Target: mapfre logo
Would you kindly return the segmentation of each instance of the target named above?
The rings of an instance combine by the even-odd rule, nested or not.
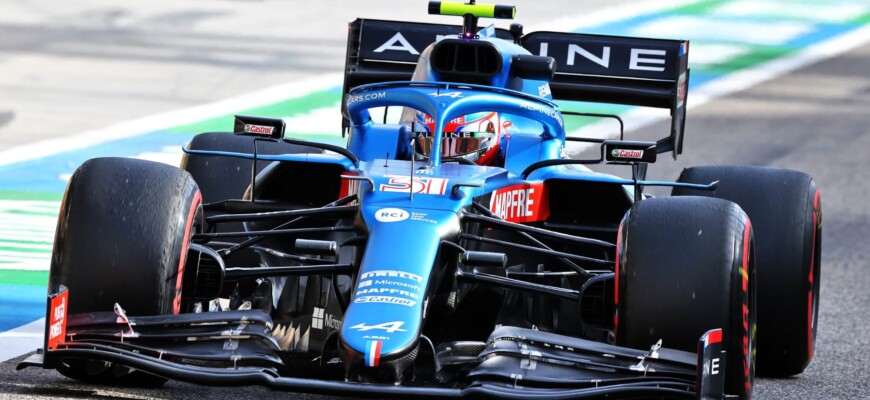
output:
[[[410,214],[406,211],[402,209],[396,208],[384,208],[379,210],[375,212],[375,217],[377,221],[386,223],[397,222],[405,220],[409,218]]]
[[[546,195],[546,189],[543,183],[539,182],[537,183],[516,185],[496,190],[492,194],[490,202],[490,210],[499,218],[513,222],[532,222],[545,220],[549,217],[548,198]]]

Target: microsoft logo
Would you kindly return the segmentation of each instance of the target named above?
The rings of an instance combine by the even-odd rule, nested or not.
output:
[[[319,330],[323,329],[323,325],[325,309],[321,308],[315,307],[313,312],[312,319],[312,327]]]

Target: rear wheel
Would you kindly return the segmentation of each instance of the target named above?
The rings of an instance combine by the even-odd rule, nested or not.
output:
[[[172,166],[141,160],[121,158],[100,158],[87,161],[73,173],[62,203],[51,266],[50,285],[55,288],[62,284],[70,290],[69,313],[112,311],[116,302],[130,315],[157,315],[178,313],[181,303],[181,283],[190,237],[196,231],[201,213],[201,197],[196,184],[188,173]],[[163,378],[117,366],[81,359],[65,359],[58,366],[59,372],[74,379],[96,383],[137,386],[155,386],[166,382]]]
[[[813,179],[802,172],[773,168],[746,166],[707,166],[685,169],[679,178],[679,182],[705,183],[720,180],[717,190],[709,192],[675,188],[673,195],[693,195],[714,197],[734,201],[750,216],[756,234],[758,271],[758,314],[759,324],[757,360],[759,374],[774,376],[788,376],[801,373],[812,359],[817,327],[820,280],[821,242],[821,201],[819,192]]]
[[[726,351],[726,392],[747,400],[750,396],[754,379],[754,359],[753,354],[755,325],[754,278],[755,270],[752,228],[747,217],[736,204],[726,201],[696,197],[647,199],[635,204],[624,217],[618,233],[615,324],[617,344],[647,350],[661,338],[664,347],[696,352],[698,339],[708,330],[720,327],[723,331],[723,346]]]
[[[189,172],[196,182],[201,191],[205,203],[211,203],[231,199],[242,199],[251,182],[251,176],[253,160],[223,156],[194,154],[185,154],[180,167]],[[193,150],[230,152],[251,154],[253,150],[253,137],[235,135],[231,133],[212,132],[199,134],[193,138],[188,147]],[[257,154],[262,155],[292,154],[299,153],[321,153],[321,149],[292,145],[280,142],[257,141]],[[257,174],[267,167],[272,162],[260,160],[257,164]]]

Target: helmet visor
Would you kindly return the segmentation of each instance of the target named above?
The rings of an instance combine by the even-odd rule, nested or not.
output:
[[[457,157],[475,153],[482,149],[487,147],[490,141],[492,134],[488,133],[472,133],[449,134],[444,134],[451,137],[443,137],[441,141],[441,153],[442,157]],[[417,140],[418,152],[424,156],[429,157],[434,144],[434,140],[432,136],[424,135],[420,135]]]

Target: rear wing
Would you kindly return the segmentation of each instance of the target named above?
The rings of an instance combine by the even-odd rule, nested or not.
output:
[[[357,19],[349,24],[349,29],[344,87],[345,95],[351,88],[364,84],[391,81],[399,81],[410,80],[421,52],[429,45],[447,35],[461,34],[462,26],[409,22],[363,19]],[[496,37],[512,41],[511,33],[503,29],[496,29]]]
[[[494,35],[499,38],[517,42],[534,55],[554,57],[556,64],[556,74],[549,84],[554,100],[600,102],[669,109],[671,116],[670,135],[658,141],[656,148],[659,153],[673,151],[674,158],[682,152],[682,147],[688,79],[688,41],[654,39],[553,32],[534,32],[514,38],[508,30],[496,29]],[[460,34],[462,26],[362,19],[350,22],[347,49],[343,94],[358,85],[380,82],[410,80],[421,52],[430,44],[446,35]]]
[[[520,44],[532,54],[553,57],[556,62],[556,74],[550,85],[554,99],[559,100],[598,102],[670,109],[671,119],[671,135],[657,142],[657,152],[673,151],[675,157],[682,152],[682,141],[685,118],[686,95],[689,75],[688,64],[688,41],[668,40],[551,32],[533,32],[522,37]]]
[[[407,81],[411,79],[421,52],[428,46],[446,35],[459,35],[462,31],[462,26],[441,24],[363,19],[359,18],[349,23],[345,71],[342,96],[342,114],[346,115],[346,96],[350,89],[363,84],[396,81]],[[495,36],[507,40],[513,40],[511,34],[503,29],[495,29]],[[343,118],[342,132],[346,132],[349,122],[347,118]]]

